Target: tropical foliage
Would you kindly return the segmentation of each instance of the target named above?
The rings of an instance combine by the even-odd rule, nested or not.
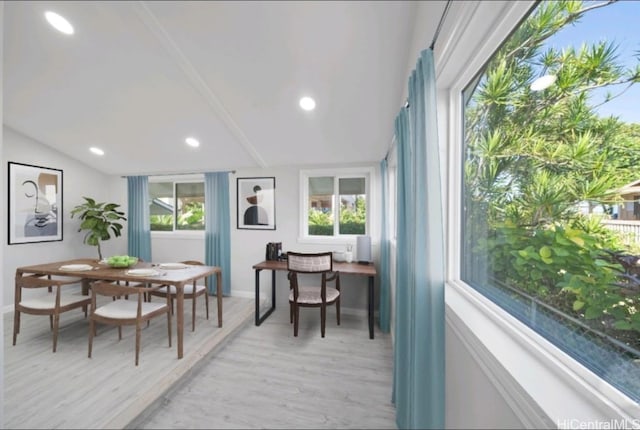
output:
[[[497,281],[514,287],[585,321],[597,321],[596,326],[607,329],[640,331],[640,313],[636,312],[640,296],[640,279],[634,287],[617,256],[630,252],[616,235],[578,213],[579,203],[587,202],[592,207],[619,202],[615,189],[638,177],[640,161],[640,125],[625,123],[615,117],[600,117],[596,107],[612,100],[640,80],[640,64],[637,57],[631,67],[620,58],[616,44],[606,41],[559,50],[545,46],[545,41],[565,26],[577,23],[585,15],[612,2],[549,1],[541,3],[492,58],[484,73],[465,94],[469,100],[465,110],[466,161],[465,166],[465,255],[469,256],[463,264],[464,275],[473,283],[478,262],[489,257],[489,271]],[[529,85],[540,75],[555,75],[555,84],[541,91],[533,91]],[[637,333],[635,347],[640,349]]]
[[[346,200],[342,200],[340,207],[339,234],[365,234],[366,230],[366,201],[364,195],[359,195],[355,197],[354,205],[349,205]],[[324,211],[310,207],[308,219],[309,235],[315,235],[332,236],[334,233],[333,213],[329,211]]]
[[[205,220],[204,216],[204,202],[193,201],[185,204],[181,212],[177,215],[176,230],[204,230],[204,224]],[[151,231],[172,231],[174,227],[173,222],[174,218],[173,214],[164,214],[160,215],[151,215],[150,217]]]

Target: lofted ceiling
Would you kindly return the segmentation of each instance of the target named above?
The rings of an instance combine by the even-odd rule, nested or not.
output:
[[[431,22],[416,24],[432,26],[432,36],[446,2],[382,1],[293,1],[275,2],[247,1],[67,2],[24,1],[4,3],[4,125],[105,173],[116,175],[174,173],[245,168],[377,162],[385,156],[393,135],[393,125],[407,85],[409,58],[418,7],[434,8]],[[55,31],[43,17],[48,9],[68,18],[76,32],[71,36]],[[308,113],[297,105],[303,95],[313,96],[318,106]],[[202,144],[193,149],[183,142],[190,135]],[[88,150],[92,145],[103,149],[105,154],[99,158]]]

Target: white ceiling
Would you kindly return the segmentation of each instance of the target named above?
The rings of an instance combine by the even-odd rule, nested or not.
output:
[[[385,156],[393,135],[393,125],[407,87],[409,58],[417,7],[434,8],[430,22],[417,25],[434,27],[425,33],[432,36],[446,2],[364,1],[209,2],[201,1],[116,2],[76,1],[68,2],[4,2],[4,124],[105,173],[117,175],[175,173],[244,168],[377,162]],[[71,37],[53,30],[43,16],[50,9],[66,17],[76,29]],[[298,106],[299,97],[311,94],[317,101],[316,111],[304,112]],[[183,142],[188,135],[198,138],[202,145],[194,150]],[[104,149],[105,155],[99,158],[88,151],[90,145]]]

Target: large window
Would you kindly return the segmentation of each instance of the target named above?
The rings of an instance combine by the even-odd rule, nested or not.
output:
[[[368,234],[368,209],[367,200],[369,184],[369,172],[360,171],[328,172],[307,171],[302,174],[303,207],[302,226],[304,237],[336,237],[348,235],[361,235]]]
[[[150,212],[151,231],[165,231],[204,230],[204,182],[149,182]]]
[[[639,2],[540,2],[462,93],[464,104],[464,163],[461,271],[462,279],[631,398],[640,402],[640,264],[640,243],[630,242],[606,224],[622,200],[618,189],[640,178],[640,107],[635,101],[639,96],[636,84],[640,79],[640,68],[637,53],[640,40],[632,22],[624,19],[640,14]]]

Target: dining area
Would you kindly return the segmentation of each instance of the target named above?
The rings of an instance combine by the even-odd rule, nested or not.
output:
[[[216,285],[222,285],[222,273],[220,267],[179,263],[147,263],[136,260],[135,264],[119,267],[120,265],[111,266],[108,262],[95,259],[74,259],[16,268],[16,309],[19,305],[20,291],[18,281],[25,276],[67,277],[78,280],[82,286],[82,294],[87,295],[93,281],[106,281],[129,285],[150,286],[154,285],[164,287],[169,286],[174,288],[176,304],[175,308],[177,339],[177,358],[183,358],[184,306],[184,297],[185,287],[191,282],[202,280],[206,283],[207,276],[215,275],[217,280]],[[216,292],[218,327],[222,327],[222,291],[218,288]],[[19,313],[16,311],[15,321],[19,321]]]
[[[170,388],[252,317],[252,301],[244,298],[224,297],[221,292],[206,291],[212,304],[205,309],[205,296],[189,301],[196,286],[211,276],[220,284],[221,272],[219,267],[202,264],[139,262],[126,267],[112,267],[102,259],[80,258],[20,266],[15,271],[15,312],[4,314],[4,425],[8,428],[124,428],[155,402],[159,402]],[[118,325],[106,324],[95,315],[102,308],[112,307],[118,300],[126,302],[129,309],[150,305],[157,309],[168,308],[164,314],[147,322]],[[56,314],[30,313],[28,307],[34,297],[51,295],[64,311]],[[114,288],[114,294],[120,291],[121,297],[97,296],[98,287]],[[163,290],[173,294],[155,295],[145,294]],[[65,308],[72,296],[78,305]],[[25,287],[38,284],[38,294]]]

